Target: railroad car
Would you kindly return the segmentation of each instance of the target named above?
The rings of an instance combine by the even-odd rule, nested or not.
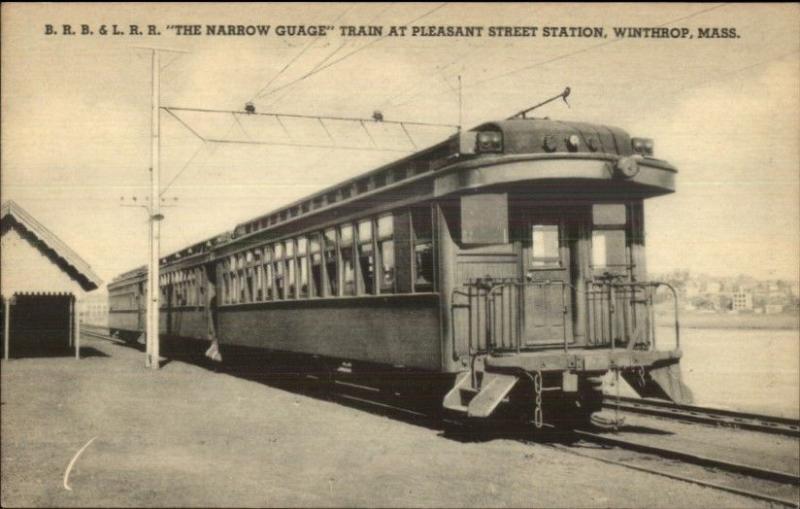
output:
[[[692,396],[680,379],[677,305],[674,331],[656,341],[654,301],[659,283],[648,280],[645,259],[644,200],[674,192],[677,171],[672,165],[653,156],[653,140],[632,137],[617,127],[531,118],[515,118],[483,124],[428,148],[236,226],[230,231],[161,258],[161,330],[164,340],[193,337],[200,352],[214,343],[224,357],[243,351],[261,358],[284,353],[310,358],[330,372],[398,373],[421,393],[432,394],[445,410],[481,419],[509,409],[538,426],[565,418],[584,420],[601,408],[603,375],[618,372],[639,394],[687,403]],[[109,286],[111,330],[122,336],[135,337],[144,329],[145,268],[119,275]]]

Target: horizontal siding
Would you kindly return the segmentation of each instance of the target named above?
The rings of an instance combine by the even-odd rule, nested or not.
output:
[[[204,308],[197,307],[197,308],[175,310],[170,313],[170,329],[166,332],[170,335],[190,338],[207,339],[208,335],[207,317],[207,313]],[[162,317],[166,314],[162,312]]]
[[[138,311],[134,310],[130,311],[109,311],[109,329],[130,330],[140,330],[139,317]]]
[[[441,350],[438,295],[381,298],[312,300],[294,303],[289,302],[224,307],[219,310],[220,343],[320,355],[370,362],[433,370],[441,370]]]

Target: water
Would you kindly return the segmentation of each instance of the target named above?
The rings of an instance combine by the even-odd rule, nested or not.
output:
[[[684,355],[682,366],[684,379],[694,393],[696,404],[700,405],[792,417],[800,417],[800,332],[796,330],[693,329],[684,329],[682,333],[681,344]]]
[[[691,388],[697,405],[796,418],[800,416],[800,330],[696,329],[682,329],[681,334],[681,347],[684,353],[681,364],[684,382]],[[670,328],[658,328],[659,349],[665,349],[672,345],[674,334]],[[621,395],[631,395],[631,389],[625,387],[621,389]],[[613,388],[607,386],[607,393],[614,394]]]

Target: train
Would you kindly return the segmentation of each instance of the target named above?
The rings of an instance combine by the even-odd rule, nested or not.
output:
[[[677,168],[654,156],[653,139],[633,137],[619,127],[521,116],[458,131],[444,141],[235,226],[230,230],[160,258],[160,334],[163,345],[178,340],[225,363],[228,358],[247,357],[265,360],[282,354],[305,360],[328,379],[346,372],[404,382],[404,390],[449,414],[480,420],[510,414],[538,428],[556,422],[587,423],[602,410],[603,380],[608,373],[622,378],[641,396],[691,403],[691,390],[682,382],[677,296],[669,285],[647,279],[643,201],[674,192]],[[144,334],[147,268],[141,267],[117,276],[109,285],[109,326],[114,335],[131,340]],[[674,328],[657,327],[655,302],[665,295],[674,302]]]

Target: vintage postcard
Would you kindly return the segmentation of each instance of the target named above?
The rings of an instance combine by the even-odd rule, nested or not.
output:
[[[799,4],[663,3],[34,3],[2,4],[1,271],[3,360],[0,369],[0,503],[5,507],[666,507],[798,507],[800,450],[800,12]]]

